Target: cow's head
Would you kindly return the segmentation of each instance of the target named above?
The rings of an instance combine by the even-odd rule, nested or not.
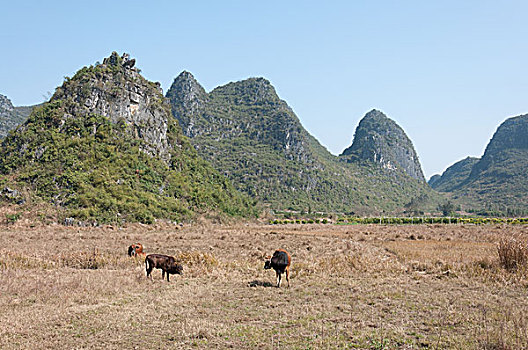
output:
[[[266,256],[265,258],[265,262],[264,269],[269,269],[273,268],[271,266],[271,256]]]
[[[137,256],[143,254],[143,247],[141,243],[137,243],[133,245],[136,257]]]
[[[178,274],[183,275],[183,266],[180,264],[174,262],[170,267],[167,271],[168,272],[172,274]]]

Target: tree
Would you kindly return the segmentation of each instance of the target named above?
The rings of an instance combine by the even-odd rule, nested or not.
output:
[[[452,216],[454,212],[455,206],[451,201],[446,202],[446,203],[439,205],[438,209],[442,211],[444,217],[445,216]]]

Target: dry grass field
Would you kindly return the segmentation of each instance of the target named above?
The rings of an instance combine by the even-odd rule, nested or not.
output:
[[[413,226],[338,225],[289,225],[273,226],[265,224],[212,225],[205,223],[180,227],[171,225],[87,228],[48,226],[31,227],[28,222],[0,226],[0,349],[187,349],[191,348],[280,349],[528,349],[528,274],[525,268],[510,273],[499,266],[497,243],[503,237],[520,236],[528,239],[528,226],[419,225]],[[127,246],[140,241],[147,252],[175,255],[184,264],[184,276],[171,276],[171,283],[161,280],[161,270],[153,270],[153,280],[145,279],[144,261],[126,256]],[[277,248],[287,249],[292,255],[291,288],[275,288],[275,272],[263,269],[263,258]]]

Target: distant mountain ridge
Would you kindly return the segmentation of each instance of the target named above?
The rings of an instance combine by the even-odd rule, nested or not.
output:
[[[439,196],[426,185],[418,163],[414,178],[408,175],[400,164],[390,169],[375,162],[347,163],[345,158],[333,156],[311,135],[304,129],[299,120],[287,103],[279,98],[274,88],[269,81],[263,78],[251,78],[217,87],[208,94],[189,72],[183,71],[174,81],[166,95],[172,106],[172,113],[201,156],[210,161],[216,169],[227,176],[238,189],[275,208],[300,210],[337,211],[364,213],[401,210],[415,198],[422,198],[422,204],[438,200]],[[418,161],[413,148],[408,153]],[[404,164],[403,156],[397,160]]]
[[[5,138],[9,132],[25,121],[35,106],[22,106],[18,107],[14,107],[10,99],[5,96],[0,94],[0,139]]]
[[[468,157],[460,161],[447,168],[442,175],[436,175],[432,177],[428,182],[431,187],[436,190],[442,192],[451,192],[463,184],[465,180],[469,177],[474,165],[481,159],[473,157]]]
[[[521,115],[506,120],[499,126],[487,146],[481,159],[469,158],[455,164],[446,170],[440,178],[435,178],[431,185],[440,191],[452,193],[453,197],[466,203],[467,207],[486,208],[504,212],[518,208],[528,210],[528,178],[526,170],[528,166],[528,115]]]

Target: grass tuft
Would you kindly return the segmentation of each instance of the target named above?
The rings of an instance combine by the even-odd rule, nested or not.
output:
[[[520,236],[512,237],[504,238],[500,240],[497,247],[500,263],[502,267],[509,271],[515,271],[522,268],[526,267],[528,263],[528,240],[524,239]]]
[[[175,257],[178,262],[184,265],[184,271],[185,275],[189,275],[195,277],[202,275],[208,274],[213,271],[214,268],[218,266],[218,261],[214,255],[197,251],[193,251],[189,252],[184,252],[177,255]],[[189,269],[185,269],[186,266]]]

